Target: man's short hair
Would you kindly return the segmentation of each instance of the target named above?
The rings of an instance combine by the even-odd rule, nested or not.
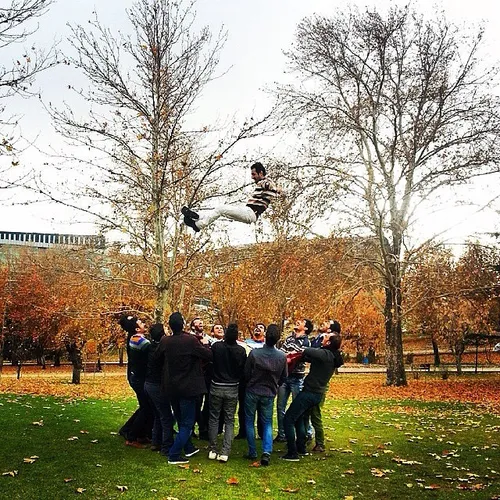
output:
[[[264,332],[266,331],[266,325],[264,323],[258,322],[260,323],[256,323],[255,327],[256,325],[256,327],[261,326],[263,326]]]
[[[304,327],[308,336],[313,330],[313,325],[312,321],[308,319],[304,319],[305,324]]]
[[[164,327],[162,323],[157,323],[155,324],[154,324],[150,327],[149,332],[151,339],[157,342],[159,342],[161,338],[165,335]]]
[[[265,342],[268,346],[272,347],[275,346],[278,341],[280,337],[280,335],[278,325],[274,324],[270,324],[267,328],[266,333],[266,337]]]
[[[136,332],[138,318],[136,316],[126,315],[122,315],[119,320],[119,324],[124,331],[131,335],[135,334]]]
[[[229,344],[235,344],[238,338],[238,325],[234,323],[230,324],[229,324],[226,330],[224,337],[225,341]]]
[[[331,351],[335,351],[340,349],[342,341],[342,339],[340,335],[333,335],[330,337],[330,341],[325,347]]]
[[[330,322],[330,326],[329,328],[331,333],[336,333],[340,334],[341,332],[341,326],[339,322],[335,320],[334,320]]]
[[[190,324],[190,329],[193,329],[194,327],[194,323],[197,321],[199,321],[203,319],[199,317],[194,317],[196,318],[193,318]]]
[[[184,320],[182,314],[179,312],[175,312],[170,315],[169,320],[169,326],[174,333],[180,333],[182,330],[184,326]]]
[[[251,166],[251,170],[255,170],[257,174],[258,174],[262,173],[265,177],[266,173],[266,170],[264,166],[260,162],[256,162]]]

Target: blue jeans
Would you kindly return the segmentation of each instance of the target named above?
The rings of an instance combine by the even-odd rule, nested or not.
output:
[[[173,411],[178,424],[178,433],[169,451],[169,459],[179,459],[183,449],[185,453],[190,453],[196,449],[191,440],[191,435],[196,415],[196,408],[197,398],[183,399],[172,398],[171,402]]]
[[[221,412],[223,412],[224,418],[224,431],[223,442],[221,450],[221,455],[225,455],[229,456],[234,434],[234,427],[236,408],[238,400],[238,386],[234,386],[224,387],[211,384],[209,400],[209,421],[208,425],[209,451],[217,451],[217,439],[219,427],[219,423]]]
[[[259,415],[262,424],[262,452],[272,454],[273,434],[272,424],[274,401],[274,397],[264,396],[258,395],[248,391],[247,390],[245,400],[245,418],[246,434],[248,445],[248,455],[257,457],[255,434],[255,416],[258,411]]]
[[[293,401],[286,412],[284,420],[285,434],[287,440],[288,454],[294,454],[306,451],[306,427],[309,421],[309,411],[315,406],[320,404],[323,394],[319,393],[314,393],[306,391],[301,391]]]
[[[161,445],[161,454],[168,456],[169,450],[173,443],[173,416],[169,398],[165,393],[161,391],[161,384],[157,383],[146,382],[144,386],[146,392],[149,396],[154,406],[154,422],[152,434],[152,441],[154,445]]]
[[[285,413],[289,397],[292,396],[292,401],[297,396],[302,389],[304,379],[302,378],[290,376],[286,378],[284,383],[278,388],[277,401],[277,411],[278,431],[278,435],[281,439],[285,437],[284,420]]]

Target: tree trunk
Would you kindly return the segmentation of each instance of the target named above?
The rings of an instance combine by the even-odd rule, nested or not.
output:
[[[54,352],[54,367],[60,367],[61,363],[61,353],[59,349],[55,351]]]
[[[462,356],[465,350],[465,345],[463,341],[458,339],[455,343],[454,349],[453,349],[455,356],[455,360],[457,372],[457,375],[462,375]]]
[[[386,363],[387,367],[386,374],[386,385],[393,386],[406,386],[407,384],[403,355],[402,332],[400,302],[398,299],[398,293],[387,286],[385,291],[386,297],[386,301],[384,310],[386,337]]]
[[[16,373],[16,377],[18,381],[20,378],[22,366],[22,362],[20,360],[17,365]]]
[[[440,359],[439,348],[436,340],[433,336],[432,339],[432,344],[434,359],[434,366],[438,367],[439,365],[440,367]]]
[[[123,366],[124,364],[124,347],[122,346],[121,345],[118,349],[119,362],[119,366]]]
[[[81,372],[83,368],[81,350],[75,342],[65,345],[69,355],[69,357],[73,367],[72,378],[72,384],[80,384],[80,378]]]

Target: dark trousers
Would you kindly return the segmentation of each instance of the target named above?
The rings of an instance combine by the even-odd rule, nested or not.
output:
[[[154,418],[154,414],[152,404],[144,388],[144,379],[131,374],[129,378],[129,383],[136,395],[138,401],[139,407],[134,414],[125,425],[120,432],[125,434],[126,439],[130,441],[135,441],[139,438],[151,436]]]
[[[169,453],[169,459],[180,459],[183,449],[185,453],[190,453],[196,449],[191,440],[192,430],[195,422],[197,398],[184,399],[172,398],[171,401],[172,407],[178,426],[178,432],[173,444],[170,448]]]
[[[321,402],[323,394],[319,393],[314,393],[303,390],[295,397],[285,414],[284,421],[284,428],[287,441],[288,453],[294,455],[298,452],[303,454],[306,450],[306,431],[310,415],[310,410]]]
[[[153,405],[154,411],[154,422],[152,434],[152,440],[153,444],[161,447],[161,453],[167,457],[174,440],[173,435],[173,416],[170,401],[167,395],[161,391],[161,384],[157,383],[145,382],[145,389]]]

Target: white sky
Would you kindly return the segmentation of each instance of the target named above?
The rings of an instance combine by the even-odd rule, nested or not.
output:
[[[217,117],[244,116],[254,111],[258,114],[265,113],[269,101],[262,90],[283,79],[286,61],[282,51],[290,47],[297,23],[305,16],[318,13],[327,15],[349,3],[345,1],[307,0],[198,0],[197,8],[199,25],[208,25],[215,34],[223,24],[228,33],[228,40],[221,57],[220,72],[228,72],[206,90],[195,117],[202,123],[212,123]],[[95,9],[102,23],[125,32],[129,30],[125,9],[132,4],[131,0],[58,0],[40,21],[40,29],[36,36],[38,46],[49,46],[55,38],[60,40],[59,50],[67,50],[68,23],[85,25]],[[77,218],[69,219],[63,209],[39,205],[10,207],[4,204],[0,209],[0,230],[79,232],[92,232],[92,227],[87,224],[76,225]],[[431,0],[414,0],[414,7],[425,13],[432,13],[441,6],[449,19],[458,22],[475,23],[485,20],[488,24],[489,45],[493,55],[500,44],[500,4],[492,0],[445,0],[438,4]],[[50,122],[37,99],[26,100],[12,99],[8,104],[7,113],[21,115],[21,133],[42,150],[61,143],[52,131]],[[500,224],[496,223],[491,211],[475,215],[475,210],[463,209],[432,214],[428,224],[434,232],[444,229],[452,222],[457,226],[448,234],[450,241],[462,241],[466,235],[477,232],[498,230]],[[78,86],[78,75],[65,65],[41,75],[37,83],[45,101],[60,104],[71,97],[67,89],[68,84]],[[482,183],[474,188],[479,205],[496,193],[490,183]],[[20,159],[25,164],[45,161],[33,147],[25,151]],[[0,62],[7,64],[18,56],[6,50],[0,52]],[[375,5],[380,9],[389,4],[387,0],[378,0]],[[362,7],[372,3],[360,1],[356,3]],[[395,0],[395,4],[407,3]],[[455,193],[449,193],[451,199]]]

